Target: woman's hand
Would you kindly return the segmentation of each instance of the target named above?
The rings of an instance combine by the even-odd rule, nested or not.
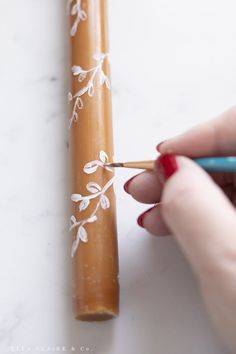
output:
[[[220,173],[208,174],[187,157],[222,156],[231,156],[236,155],[236,108],[232,108],[215,119],[191,130],[181,136],[162,142],[157,148],[162,155],[157,159],[155,172],[144,172],[134,177],[125,184],[125,190],[139,202],[156,205],[139,216],[138,221],[139,225],[147,229],[150,233],[160,236],[171,234],[175,237],[190,263],[197,277],[210,317],[232,351],[236,354],[236,213],[235,209],[236,197],[236,175],[231,173]]]

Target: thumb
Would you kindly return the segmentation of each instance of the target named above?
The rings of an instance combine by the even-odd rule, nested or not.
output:
[[[236,239],[235,235],[236,225],[236,214],[233,206],[225,196],[219,187],[215,184],[207,173],[191,160],[185,157],[169,155],[162,155],[157,159],[158,173],[159,177],[163,182],[163,175],[165,179],[161,203],[161,213],[164,220],[168,227],[176,238],[198,276],[202,279],[207,278],[213,274],[212,272],[227,271],[225,268],[232,266],[230,260],[235,262],[236,252]]]

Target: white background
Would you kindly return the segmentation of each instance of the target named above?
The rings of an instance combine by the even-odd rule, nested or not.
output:
[[[78,354],[87,346],[90,352],[102,354],[177,354],[192,353],[223,354],[227,353],[208,321],[192,273],[183,256],[172,238],[155,239],[137,226],[136,217],[146,207],[139,205],[123,192],[123,182],[134,173],[122,170],[118,171],[116,183],[120,260],[121,309],[118,319],[104,323],[82,323],[73,319],[71,310],[70,265],[68,226],[69,199],[67,133],[68,49],[66,29],[65,1],[53,0],[0,0],[0,115],[1,119],[0,138],[0,213],[1,217],[0,278],[1,283],[0,306],[0,352],[21,351],[34,354],[47,349],[52,354],[55,346],[60,346],[59,351],[71,353],[73,345]],[[236,31],[235,20],[236,0],[128,0],[109,0],[115,151],[116,160],[149,159],[156,156],[155,145],[160,141],[221,112],[236,102]]]

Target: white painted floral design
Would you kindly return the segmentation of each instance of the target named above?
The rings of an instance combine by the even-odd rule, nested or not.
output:
[[[75,194],[71,194],[71,200],[76,203],[79,203],[79,212],[84,211],[90,204],[93,200],[97,200],[94,210],[88,218],[77,220],[73,214],[70,219],[71,223],[70,230],[74,230],[73,229],[78,227],[76,237],[72,244],[71,257],[74,257],[79,245],[80,241],[84,242],[88,242],[88,234],[85,227],[86,224],[95,222],[98,220],[97,216],[97,212],[100,207],[104,210],[110,208],[110,203],[109,199],[105,194],[108,189],[113,185],[114,180],[114,176],[102,187],[95,182],[89,182],[86,186],[87,191],[91,193],[87,195]],[[104,151],[100,151],[99,158],[98,160],[94,160],[84,165],[83,171],[87,174],[92,174],[100,167],[113,172],[113,170],[108,167],[104,165],[108,160],[108,156]]]
[[[69,129],[73,123],[77,121],[79,117],[78,110],[83,109],[83,100],[82,96],[87,93],[91,97],[93,96],[95,89],[95,79],[96,77],[98,82],[97,87],[101,87],[104,83],[109,90],[111,87],[109,79],[105,74],[103,70],[103,65],[104,61],[108,58],[109,53],[98,53],[92,56],[95,61],[95,66],[87,70],[82,69],[82,67],[76,65],[72,67],[72,72],[74,76],[76,76],[79,83],[83,82],[87,78],[89,78],[86,84],[79,90],[73,95],[70,91],[68,97],[69,102],[73,102],[73,108],[69,123]]]
[[[68,0],[67,6],[68,10],[68,14],[69,13],[76,18],[75,19],[70,31],[71,36],[73,36],[76,34],[78,26],[81,21],[85,21],[87,19],[87,15],[85,11],[81,8],[81,0]]]

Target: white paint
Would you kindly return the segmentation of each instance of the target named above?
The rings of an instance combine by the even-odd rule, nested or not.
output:
[[[91,68],[87,70],[84,69],[80,66],[74,65],[72,68],[72,72],[75,77],[79,77],[77,79],[79,83],[83,82],[84,80],[88,78],[87,83],[83,86],[74,94],[69,91],[68,98],[69,102],[73,102],[72,114],[69,121],[69,128],[72,126],[73,122],[77,122],[79,118],[78,110],[82,110],[84,106],[82,96],[87,93],[91,97],[93,96],[95,89],[101,87],[104,83],[109,91],[111,87],[109,78],[105,74],[102,68],[103,66],[104,60],[107,60],[109,55],[108,53],[97,53],[93,55],[94,62],[95,60],[95,65]],[[97,84],[95,84],[95,79],[97,79]]]
[[[71,200],[76,203],[80,202],[79,205],[79,212],[86,210],[89,205],[91,200],[98,200],[93,211],[89,217],[78,221],[74,215],[72,215],[70,220],[71,222],[70,230],[73,230],[74,228],[78,228],[76,237],[72,244],[71,257],[75,257],[74,256],[79,246],[80,240],[84,242],[88,242],[88,235],[86,229],[83,227],[88,223],[92,223],[98,220],[96,213],[100,207],[104,210],[110,208],[110,202],[108,198],[105,194],[108,189],[113,185],[114,181],[114,176],[108,180],[108,181],[102,188],[98,183],[94,182],[90,182],[86,185],[86,189],[92,194],[84,196],[80,194],[72,194]],[[110,168],[104,165],[108,160],[108,156],[105,151],[100,151],[99,156],[99,160],[94,160],[88,163],[84,166],[83,171],[87,174],[91,174],[95,172],[100,167],[105,169],[111,172],[114,172]]]
[[[75,19],[70,31],[71,36],[73,36],[76,34],[79,24],[81,21],[85,21],[87,19],[87,15],[85,11],[81,8],[81,0],[68,0],[67,7],[67,13],[71,14],[70,15],[75,17]]]

